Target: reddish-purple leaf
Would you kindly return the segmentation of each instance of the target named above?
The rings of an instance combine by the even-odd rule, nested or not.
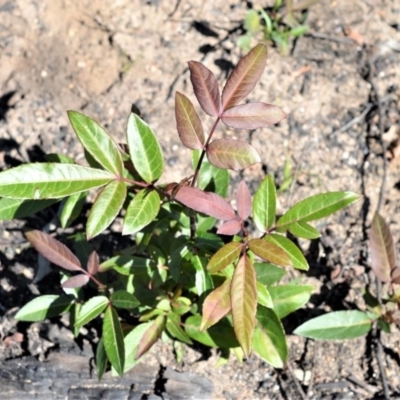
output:
[[[391,271],[396,267],[396,254],[392,235],[388,226],[382,217],[376,212],[372,221],[369,237],[371,256],[371,267],[375,275],[383,282],[391,282]]]
[[[251,166],[262,161],[256,149],[247,143],[243,141],[225,138],[227,139],[218,139],[211,142],[207,149],[207,156],[210,163],[219,168],[226,169],[240,170]]]
[[[228,202],[220,196],[211,192],[205,192],[199,189],[188,186],[182,186],[175,196],[176,200],[188,207],[212,217],[222,220],[230,220],[236,218],[234,210]]]
[[[253,102],[255,103],[250,103],[233,107],[223,112],[221,119],[227,126],[239,129],[253,129],[267,127],[277,123],[286,117],[286,115],[279,107],[259,102]]]
[[[251,211],[252,201],[251,194],[248,188],[248,187],[244,181],[241,181],[238,187],[236,195],[236,206],[238,214],[242,220],[246,220],[250,215]]]
[[[222,92],[222,109],[226,110],[234,106],[247,96],[255,86],[255,85],[260,78],[265,67],[267,56],[267,47],[262,44],[258,44],[243,58],[239,62],[229,77]]]
[[[26,232],[25,235],[28,240],[31,244],[38,252],[52,263],[70,271],[82,271],[81,265],[77,257],[63,244],[49,235],[43,232],[36,230],[31,230],[33,231]]]
[[[96,275],[99,269],[99,257],[96,251],[93,251],[90,255],[87,264],[87,270],[89,273],[89,274],[93,276]]]
[[[215,253],[211,258],[207,266],[207,270],[211,273],[218,272],[225,268],[229,265],[233,263],[238,257],[243,249],[243,244],[236,242],[231,242],[226,244]]]
[[[392,282],[396,284],[400,284],[400,267],[395,267],[391,272],[391,278]]]
[[[178,132],[180,139],[184,145],[190,149],[196,150],[197,149],[202,149],[205,141],[203,128],[199,117],[191,101],[184,95],[176,91],[175,104],[175,114]]]
[[[78,288],[83,286],[87,284],[90,278],[87,274],[79,274],[74,276],[73,276],[68,279],[62,283],[62,287],[65,288]]]
[[[237,338],[242,348],[245,355],[248,356],[251,350],[252,344],[252,339],[256,321],[257,297],[257,286],[256,275],[253,264],[247,255],[243,255],[240,259],[237,265],[232,279],[231,290],[231,304],[234,330]]]
[[[221,101],[218,84],[212,72],[200,62],[190,61],[189,63],[190,77],[196,97],[201,107],[209,116],[218,116],[221,108]]]
[[[264,260],[277,265],[285,267],[292,265],[291,261],[287,253],[283,249],[272,243],[268,242],[263,239],[259,238],[260,239],[253,239],[248,242],[248,246],[252,252]]]
[[[160,337],[164,329],[166,323],[167,317],[163,314],[158,316],[145,332],[142,337],[139,343],[137,351],[134,359],[139,359],[142,355],[146,353]]]
[[[231,284],[231,280],[227,279],[223,284],[216,289],[211,292],[205,299],[203,305],[203,309],[202,320],[200,328],[201,331],[205,330],[216,323],[221,319],[227,315],[231,309],[230,288]]]
[[[217,232],[218,234],[227,235],[235,235],[239,233],[241,229],[241,221],[236,219],[237,220],[231,220],[224,223],[218,228]]]

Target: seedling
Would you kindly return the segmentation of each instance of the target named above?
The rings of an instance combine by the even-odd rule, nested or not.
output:
[[[245,50],[249,49],[254,39],[259,40],[261,38],[273,44],[280,50],[281,54],[286,55],[289,53],[292,40],[302,36],[309,31],[309,27],[305,24],[308,8],[317,3],[319,0],[305,0],[293,5],[293,0],[287,0],[284,2],[281,0],[275,0],[274,6],[270,8],[264,9],[260,7],[258,10],[254,9],[250,9],[245,16],[244,27],[246,33],[239,38],[238,45]]]
[[[310,223],[327,216],[356,201],[360,195],[350,192],[333,192],[316,195],[297,203],[281,216],[276,215],[276,188],[271,176],[267,175],[253,195],[243,180],[236,189],[236,209],[226,199],[229,183],[228,169],[241,170],[261,161],[257,150],[246,142],[227,138],[213,139],[219,122],[237,129],[256,129],[278,123],[287,115],[278,107],[260,102],[238,105],[252,90],[263,73],[267,58],[267,48],[260,43],[241,60],[228,78],[221,95],[214,74],[200,62],[189,61],[190,76],[195,95],[201,107],[214,121],[209,132],[204,134],[202,121],[189,98],[177,91],[175,106],[177,131],[183,145],[193,152],[193,171],[179,183],[159,184],[164,168],[162,150],[151,127],[134,112],[129,117],[126,132],[126,145],[117,145],[101,126],[87,116],[74,111],[68,113],[71,124],[84,149],[88,166],[79,165],[65,156],[51,155],[48,163],[26,164],[0,173],[0,218],[16,218],[33,213],[63,199],[60,221],[64,229],[80,214],[89,190],[98,192],[87,219],[86,236],[89,241],[107,229],[120,214],[123,218],[123,234],[132,238],[132,246],[107,259],[93,250],[88,260],[80,260],[66,246],[50,235],[36,230],[27,233],[26,237],[37,251],[62,269],[62,294],[40,296],[25,305],[16,315],[18,320],[37,321],[69,312],[71,328],[76,335],[96,318],[103,318],[96,358],[99,379],[111,364],[114,373],[121,375],[135,365],[164,332],[173,339],[190,345],[195,341],[246,357],[253,351],[274,367],[282,368],[287,358],[287,347],[281,319],[305,304],[309,300],[313,287],[306,285],[277,284],[289,267],[307,271],[309,265],[300,250],[285,233],[308,239],[319,238],[319,233]]]

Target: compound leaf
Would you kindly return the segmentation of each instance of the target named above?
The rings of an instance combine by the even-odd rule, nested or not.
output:
[[[205,299],[203,305],[203,309],[202,322],[200,328],[202,331],[207,329],[211,326],[215,324],[228,314],[231,310],[231,301],[230,294],[231,280],[227,278],[222,285],[212,291]]]
[[[201,121],[191,101],[184,95],[176,91],[175,104],[175,114],[178,132],[181,142],[190,149],[202,149],[204,146],[204,133]]]
[[[118,149],[116,144],[104,129],[99,124],[88,117],[76,111],[68,111],[68,116],[72,126],[78,138],[83,146],[102,167],[116,175],[121,176],[124,168],[120,152]]]
[[[0,196],[17,199],[29,199],[33,200],[62,198],[73,194],[103,186],[115,179],[114,175],[107,171],[76,165],[57,163],[38,163],[34,164],[25,164],[15,168],[0,172]]]
[[[122,376],[124,371],[125,351],[124,341],[124,337],[121,325],[117,313],[113,307],[110,304],[106,309],[103,321],[103,339],[105,351],[107,356],[118,375]]]
[[[241,129],[254,129],[266,127],[277,123],[286,117],[286,115],[279,107],[260,102],[256,102],[235,106],[223,112],[221,119],[223,123],[230,127]]]
[[[275,221],[276,207],[276,190],[273,178],[271,176],[267,175],[256,191],[253,200],[253,220],[256,226],[259,231],[264,232],[272,227]]]
[[[126,184],[124,182],[115,180],[102,189],[102,190],[95,201],[91,209],[88,219],[86,229],[87,238],[91,239],[105,230],[114,220],[120,211],[125,200],[127,192]]]
[[[396,267],[396,251],[392,235],[388,226],[380,214],[376,212],[373,218],[369,235],[369,242],[371,254],[371,267],[375,275],[383,282],[391,282],[391,271]]]
[[[291,261],[287,253],[283,249],[272,243],[266,241],[260,238],[261,239],[253,239],[248,242],[248,246],[252,252],[264,260],[283,267],[291,266]]]
[[[243,141],[225,138],[223,139],[217,139],[210,143],[207,149],[207,156],[210,163],[219,168],[238,170],[249,167],[261,161],[260,155],[254,147]]]
[[[133,234],[138,232],[153,221],[157,216],[160,209],[160,199],[159,195],[156,191],[144,189],[137,193],[128,206],[124,220],[123,235]]]
[[[334,340],[339,340],[350,339],[366,335],[371,328],[372,320],[371,316],[363,312],[356,310],[350,310],[348,311],[341,311],[331,312],[312,319],[299,326],[294,332],[295,334],[313,339]]]
[[[222,93],[222,109],[226,110],[236,105],[250,93],[260,78],[264,70],[267,58],[267,47],[262,44],[258,44],[244,57],[239,62],[228,78]]]
[[[243,255],[240,259],[237,265],[233,276],[230,290],[231,294],[231,304],[234,330],[237,338],[242,348],[245,355],[248,356],[251,350],[252,339],[256,320],[255,319],[257,304],[257,288],[255,271],[250,259],[247,255]]]
[[[189,62],[190,77],[193,87],[195,95],[201,107],[208,115],[213,116],[219,115],[221,105],[221,101],[218,84],[213,73],[206,67],[202,63],[194,61]]]
[[[66,246],[48,234],[37,230],[33,230],[25,233],[26,237],[33,247],[44,257],[54,264],[59,266],[64,269],[71,271],[83,271],[79,260]]]
[[[130,155],[135,168],[144,181],[149,183],[157,181],[161,177],[164,167],[164,161],[161,148],[153,131],[148,124],[141,119],[138,115],[131,113],[128,121],[127,130],[127,139]]]
[[[186,206],[197,211],[221,220],[228,220],[235,219],[236,217],[234,210],[228,202],[220,196],[211,192],[205,192],[197,188],[186,186],[182,186],[175,196],[175,199]]]
[[[36,298],[32,300],[23,306],[18,312],[15,316],[15,320],[35,322],[36,321],[42,321],[48,318],[54,317],[64,313],[71,307],[75,300],[75,296],[65,295],[61,296],[55,295],[44,295]]]

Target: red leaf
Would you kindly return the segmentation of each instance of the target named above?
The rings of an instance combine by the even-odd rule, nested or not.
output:
[[[224,223],[218,228],[217,232],[218,234],[227,235],[235,235],[239,233],[241,229],[241,221],[239,220],[231,220]]]
[[[189,62],[190,77],[196,97],[201,107],[208,115],[213,116],[219,115],[221,103],[218,84],[212,72],[201,63],[194,61]]]
[[[251,166],[262,161],[256,149],[247,143],[243,141],[231,139],[218,139],[211,142],[207,149],[207,156],[210,163],[219,168],[226,169],[240,170]]]
[[[188,186],[182,186],[175,196],[175,199],[188,207],[212,217],[222,220],[230,220],[236,218],[234,210],[228,202],[220,196],[211,192],[205,192],[199,189]]]
[[[142,337],[139,343],[137,351],[134,359],[139,359],[142,355],[146,353],[160,337],[164,329],[166,322],[167,317],[163,314],[158,316],[145,332]]]
[[[33,230],[25,233],[26,237],[31,244],[38,252],[52,263],[70,271],[81,271],[83,270],[79,261],[77,257],[63,244],[49,235],[43,232],[37,230]]]
[[[391,276],[392,282],[396,284],[400,284],[400,267],[395,267],[391,272]]]
[[[388,226],[382,217],[376,212],[372,221],[369,237],[369,241],[371,254],[371,267],[375,275],[383,282],[391,282],[391,270],[395,268],[396,260],[396,254],[392,235]]]
[[[185,146],[191,149],[202,149],[205,141],[203,128],[199,117],[191,101],[184,95],[176,91],[175,104],[175,114],[178,132],[180,139]]]
[[[96,251],[93,251],[90,255],[87,264],[87,269],[90,275],[94,276],[95,275],[96,275],[99,269],[99,257]]]
[[[243,58],[239,62],[229,77],[223,90],[222,97],[222,109],[226,110],[236,105],[250,93],[261,76],[266,64],[267,56],[267,47],[262,44],[258,44]]]
[[[238,214],[242,220],[246,220],[250,215],[251,211],[252,201],[251,195],[249,190],[248,187],[244,181],[241,181],[238,187],[238,189],[236,195],[236,206]]]
[[[237,265],[232,279],[231,290],[231,304],[234,330],[237,338],[246,356],[248,356],[251,350],[252,344],[252,339],[256,322],[257,296],[257,287],[255,269],[248,256],[243,255],[240,259]]]
[[[223,112],[221,119],[225,124],[231,127],[241,129],[253,129],[267,127],[277,123],[286,117],[286,115],[279,107],[259,102],[253,102],[255,103],[250,103],[233,107]]]
[[[216,323],[221,319],[228,314],[231,309],[230,289],[231,281],[229,278],[223,284],[216,289],[211,292],[205,299],[203,305],[203,309],[202,322],[200,328],[201,331],[205,330]]]
[[[78,288],[83,286],[88,283],[89,279],[90,279],[88,275],[84,274],[80,274],[71,277],[65,281],[63,282],[62,287],[65,288]]]

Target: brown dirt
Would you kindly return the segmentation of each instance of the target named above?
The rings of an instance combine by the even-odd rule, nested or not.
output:
[[[311,8],[308,20],[312,34],[297,40],[290,56],[283,57],[271,47],[267,67],[260,82],[248,98],[280,105],[288,114],[288,118],[278,126],[249,133],[221,127],[220,134],[249,140],[260,152],[264,163],[243,172],[242,176],[255,187],[267,171],[275,175],[278,184],[282,182],[284,160],[291,159],[296,182],[279,196],[282,210],[302,198],[325,190],[351,190],[363,194],[363,199],[353,206],[321,223],[318,227],[324,234],[320,241],[300,243],[313,268],[303,280],[316,286],[315,294],[303,313],[298,314],[298,323],[313,314],[316,308],[326,311],[363,306],[362,289],[374,281],[368,267],[367,229],[378,204],[381,186],[385,182],[381,212],[389,224],[397,243],[400,237],[399,213],[400,165],[400,4],[398,0],[374,0],[336,1],[323,0]],[[44,153],[57,152],[82,159],[81,150],[67,121],[66,109],[80,110],[104,125],[118,141],[123,141],[126,119],[134,102],[159,137],[167,162],[164,181],[178,181],[185,177],[190,163],[190,153],[180,145],[174,122],[174,94],[177,89],[193,99],[186,64],[188,60],[201,61],[213,71],[221,85],[242,54],[236,43],[247,8],[246,1],[230,0],[199,1],[125,0],[71,1],[0,0],[0,171],[26,161],[41,161]],[[217,356],[214,352],[207,360],[196,350],[186,349],[183,363],[176,363],[170,343],[160,344],[145,360],[156,368],[160,364],[203,375],[213,382],[215,398],[238,399],[285,399],[301,398],[294,382],[300,383],[313,399],[377,398],[382,392],[382,383],[370,337],[339,343],[307,341],[291,334],[293,321],[287,324],[291,370],[276,371],[254,357],[241,364],[232,359],[228,365],[216,367]],[[51,291],[57,282],[34,283],[33,253],[28,250],[21,231],[25,225],[42,228],[54,219],[54,210],[27,221],[0,222],[0,305],[2,313],[1,340],[17,331],[17,326],[10,316],[38,291]],[[392,396],[400,396],[400,334],[395,330],[391,335],[383,334],[385,370]],[[387,146],[388,169],[384,179],[382,144],[380,139],[378,102],[382,111],[383,136]],[[20,356],[17,347],[5,357]],[[210,122],[205,116],[204,125],[209,128]],[[253,1],[254,5],[269,2]]]

